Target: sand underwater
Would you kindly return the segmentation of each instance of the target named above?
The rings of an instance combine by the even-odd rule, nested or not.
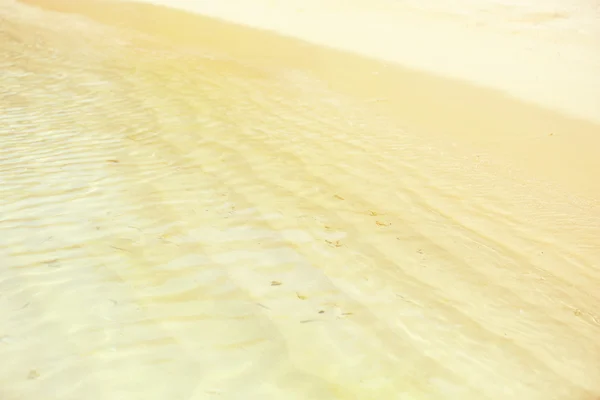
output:
[[[85,0],[0,0],[0,400],[56,399],[125,400],[182,399],[446,399],[595,400],[600,398],[600,157],[600,114],[593,115],[599,76],[593,79],[595,57],[555,87],[559,97],[548,98],[533,82],[519,93],[508,78],[496,80],[507,91],[480,82],[435,74],[416,57],[410,66],[366,55],[221,20],[225,9],[192,13],[148,4]],[[539,12],[521,24],[541,24],[554,15]],[[432,13],[432,26],[452,18],[438,10]],[[567,61],[539,74],[559,73]],[[570,49],[565,39],[555,47]]]

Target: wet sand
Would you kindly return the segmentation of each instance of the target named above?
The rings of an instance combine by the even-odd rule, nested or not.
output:
[[[0,314],[0,399],[125,399],[597,399],[600,395],[599,222],[596,148],[599,130],[594,121],[518,100],[500,92],[280,36],[160,7],[112,3],[2,0],[0,4]]]

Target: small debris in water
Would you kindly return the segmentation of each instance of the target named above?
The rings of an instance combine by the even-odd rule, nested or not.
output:
[[[307,296],[302,295],[297,292],[296,293],[296,294],[298,298],[298,299],[302,300],[306,300],[307,298]]]
[[[30,370],[28,376],[26,377],[30,380],[33,380],[38,378],[40,375],[38,371],[34,369]]]
[[[278,281],[272,281],[271,284],[271,286],[277,286],[282,285],[282,283]]]

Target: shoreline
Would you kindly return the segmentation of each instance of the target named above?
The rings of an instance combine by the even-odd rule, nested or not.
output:
[[[583,1],[566,4],[556,1],[543,3],[533,0],[511,4],[495,0],[479,1],[462,0],[461,4],[439,1],[429,7],[422,6],[416,1],[400,2],[393,0],[357,1],[352,2],[292,1],[282,5],[272,1],[229,0],[226,5],[206,2],[198,4],[185,0],[132,0],[131,3],[159,5],[217,19],[238,25],[267,31],[313,44],[395,64],[410,70],[417,70],[503,92],[524,101],[580,119],[600,123],[600,55],[596,50],[600,45],[600,28],[596,22],[600,16],[600,7],[595,8]]]
[[[585,203],[597,206],[600,199],[600,184],[594,171],[600,171],[600,160],[595,153],[600,146],[600,124],[568,116],[510,96],[500,91],[478,86],[470,82],[449,78],[328,47],[318,46],[290,37],[160,5],[136,1],[129,3],[87,0],[76,4],[62,0],[25,0],[23,3],[66,12],[79,13],[112,26],[126,26],[165,40],[179,46],[225,54],[239,61],[268,68],[273,66],[306,71],[330,85],[332,89],[365,101],[365,107],[395,120],[402,129],[443,141],[474,162],[484,157],[536,185],[555,187],[556,191],[583,198]]]

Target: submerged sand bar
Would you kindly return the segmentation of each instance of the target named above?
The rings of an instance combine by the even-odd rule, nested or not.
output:
[[[403,64],[363,56],[164,7],[113,2],[38,0],[23,2],[0,0],[0,347],[0,398],[5,399],[462,399],[597,399],[600,393],[599,295],[600,269],[597,162],[598,126],[592,111],[595,93],[575,84],[587,78],[594,88],[593,58],[555,86],[558,94],[572,86],[578,98],[559,103],[528,85],[519,94],[499,72],[481,67],[465,47],[462,62],[471,57],[472,73],[497,74],[497,80],[454,76],[461,59],[436,75],[414,48]],[[201,1],[195,11],[269,29],[302,27],[299,13],[312,13],[309,1],[297,10],[270,2],[271,14],[230,1],[238,16]],[[583,51],[593,40],[584,16],[533,10],[526,17],[501,7],[517,26],[564,23],[575,17],[583,40],[571,43],[565,34],[555,48]],[[485,21],[483,10],[462,15],[443,7],[430,11],[402,2],[434,34],[436,25],[455,49],[462,42],[441,29],[456,21]],[[344,10],[374,10],[390,18],[409,18],[386,11],[386,2],[370,2],[370,9],[350,1],[324,12],[319,26],[343,24]],[[487,26],[499,35],[509,25],[489,18]],[[570,64],[566,63],[542,71],[546,80]],[[514,67],[524,82],[530,71]],[[391,54],[403,43],[389,40]],[[545,60],[541,52],[524,65]],[[541,44],[553,31],[540,30]],[[337,37],[351,42],[342,28]]]

